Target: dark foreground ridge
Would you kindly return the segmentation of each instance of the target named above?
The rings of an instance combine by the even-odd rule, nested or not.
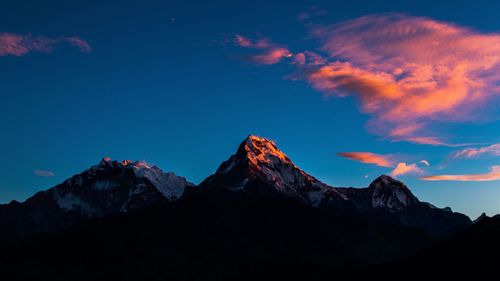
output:
[[[222,191],[208,194],[196,194],[180,201],[157,207],[152,207],[81,224],[63,233],[36,235],[17,243],[6,243],[0,249],[0,267],[8,277],[29,280],[252,280],[256,278],[275,278],[286,277],[319,278],[347,268],[359,269],[369,264],[391,260],[410,254],[432,243],[432,238],[423,230],[381,223],[358,216],[332,213],[306,206],[294,200],[278,198],[268,199],[258,199],[231,192]]]

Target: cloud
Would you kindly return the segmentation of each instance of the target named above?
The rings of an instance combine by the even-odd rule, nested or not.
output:
[[[343,153],[338,153],[339,156],[352,160],[357,161],[368,164],[373,164],[382,167],[391,167],[393,166],[392,161],[389,156],[385,155],[381,155],[373,153],[367,152],[341,152]]]
[[[326,59],[320,55],[314,52],[310,51],[305,51],[293,55],[293,58],[292,63],[295,64],[302,66],[306,65],[310,66],[314,66],[323,65],[327,63]]]
[[[487,154],[495,156],[500,156],[500,144],[494,144],[489,146],[478,148],[469,148],[457,151],[453,153],[452,153],[451,157],[454,158],[472,158],[485,154]]]
[[[421,180],[434,181],[491,181],[500,180],[500,166],[492,166],[489,172],[484,174],[473,174],[451,175],[438,175],[422,177]]]
[[[299,14],[297,18],[300,21],[305,22],[315,17],[318,17],[326,15],[327,12],[319,7],[317,6],[312,6],[305,12],[303,12]]]
[[[367,164],[373,164],[382,167],[393,168],[390,175],[394,177],[408,174],[421,174],[425,172],[415,163],[409,164],[403,162],[399,162],[396,166],[392,155],[382,155],[369,152],[343,152],[337,154],[340,156],[352,160]],[[430,166],[429,162],[425,160],[421,160],[419,163],[425,166]]]
[[[426,160],[421,160],[419,163],[428,167],[430,166],[430,163]]]
[[[397,164],[397,165],[391,173],[391,176],[395,177],[400,175],[411,174],[419,174],[423,173],[423,170],[416,166],[418,165],[414,164],[411,164],[407,165],[406,163],[402,162],[400,163]]]
[[[425,172],[415,163],[411,164],[406,164],[405,162],[401,162],[394,166],[395,165],[393,157],[390,155],[382,155],[374,153],[368,152],[343,152],[336,154],[345,158],[363,163],[376,165],[380,167],[394,168],[391,172],[391,176],[395,177],[408,174],[421,174]],[[419,163],[425,166],[431,166],[427,160],[421,160]]]
[[[82,52],[89,52],[93,50],[86,41],[78,37],[70,37],[50,38],[42,36],[33,36],[30,34],[25,35],[9,33],[2,33],[0,36],[0,56],[22,56],[30,52],[43,52],[48,53],[54,50],[59,44],[65,43],[78,48]]]
[[[71,45],[77,47],[78,47],[81,52],[91,52],[92,50],[92,49],[89,43],[86,41],[78,37],[66,37],[60,40],[68,42]]]
[[[344,96],[353,95],[357,97],[362,111],[372,116],[370,124],[376,133],[398,140],[404,140],[422,144],[441,145],[447,144],[438,136],[433,135],[432,125],[438,120],[442,122],[456,122],[469,121],[474,116],[470,113],[500,93],[498,83],[500,76],[500,34],[482,34],[467,28],[422,17],[413,17],[401,14],[386,14],[363,17],[333,25],[316,27],[312,30],[312,34],[321,42],[321,48],[328,56],[330,63],[315,69],[308,69],[307,79],[313,87],[329,96]]]
[[[354,96],[359,102],[360,111],[371,116],[366,126],[369,132],[391,140],[438,146],[461,146],[465,144],[454,144],[449,142],[443,132],[444,125],[452,123],[463,123],[492,118],[484,108],[493,104],[500,95],[500,33],[485,34],[456,24],[403,14],[383,14],[366,16],[330,25],[309,25],[311,37],[320,42],[316,51],[307,50],[293,53],[286,48],[277,46],[268,39],[252,40],[238,35],[234,41],[240,46],[262,50],[262,54],[252,57],[255,62],[263,64],[273,64],[281,61],[286,57],[293,58],[289,61],[298,68],[296,76],[309,82],[312,87],[328,97],[339,97]],[[304,13],[300,18],[307,20],[310,14]]]
[[[55,173],[51,171],[43,170],[34,170],[34,174],[41,177],[51,177],[55,175]]]
[[[285,58],[291,58],[293,55],[287,48],[279,45],[273,42],[267,38],[263,38],[255,40],[250,39],[241,35],[236,34],[234,38],[233,42],[237,45],[241,47],[250,48],[260,50],[259,54],[249,56],[249,60],[257,64],[269,65],[278,63]]]

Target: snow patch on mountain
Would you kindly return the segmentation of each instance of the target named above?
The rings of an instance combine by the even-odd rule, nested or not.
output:
[[[60,208],[66,211],[75,211],[77,210],[89,216],[94,216],[92,215],[98,214],[97,213],[96,209],[86,202],[79,197],[75,195],[72,193],[60,194],[57,192],[55,192],[55,198],[57,203]]]
[[[182,195],[184,191],[185,187],[192,184],[188,183],[185,178],[178,176],[171,172],[165,173],[159,168],[155,166],[151,167],[144,165],[134,165],[134,169],[135,173],[138,177],[143,177],[149,180],[155,187],[159,191],[169,200],[174,200],[179,199]]]

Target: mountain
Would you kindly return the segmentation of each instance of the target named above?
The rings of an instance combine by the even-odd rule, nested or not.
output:
[[[440,209],[429,203],[419,201],[403,183],[388,176],[384,175],[377,178],[366,188],[353,188],[333,187],[323,183],[299,168],[292,162],[286,154],[279,150],[275,142],[261,137],[250,135],[242,142],[234,155],[220,165],[216,172],[200,184],[199,188],[206,191],[225,190],[244,193],[251,196],[272,196],[293,198],[312,207],[332,209],[337,211],[362,213],[387,222],[423,228],[435,235],[452,233],[471,224],[470,219],[465,215],[453,212],[448,208]]]
[[[487,214],[483,212],[480,216],[473,221],[474,225],[475,224],[485,219],[489,219],[490,217],[486,215]]]
[[[211,190],[224,189],[234,191],[243,191],[248,194],[256,196],[267,196],[290,197],[313,206],[318,206],[328,201],[335,202],[335,205],[344,203],[346,198],[336,190],[325,184],[298,168],[283,152],[279,150],[274,142],[267,139],[250,135],[240,145],[236,153],[227,160],[222,163],[214,174],[210,176],[201,183],[199,187],[203,190]]]
[[[431,233],[437,235],[448,235],[465,228],[473,222],[465,215],[454,212],[449,207],[443,208],[439,208],[429,203],[420,201],[417,197],[413,195],[409,188],[402,182],[385,175],[376,178],[367,188],[336,188],[339,192],[344,194],[362,213],[375,216],[382,220],[399,224],[418,227],[425,229]]]
[[[22,203],[14,201],[5,205],[0,205],[0,237],[9,238],[25,236],[36,232],[61,230],[75,224],[86,220],[129,211],[157,204],[178,200],[182,195],[186,187],[194,186],[183,178],[171,173],[165,173],[158,167],[149,165],[143,162],[134,162],[127,160],[120,162],[105,158],[100,163],[52,188],[37,193]]]
[[[39,192],[22,203],[14,201],[5,205],[0,205],[0,237],[9,238],[22,237],[33,233],[60,230],[92,218],[97,218],[178,200],[185,194],[224,191],[235,192],[258,198],[291,198],[307,206],[339,212],[360,214],[385,222],[422,228],[435,235],[448,234],[471,224],[470,219],[464,215],[452,212],[449,208],[440,209],[428,203],[420,202],[403,183],[388,176],[381,176],[373,181],[368,188],[346,188],[329,186],[303,171],[292,162],[286,154],[279,150],[275,142],[261,137],[248,136],[240,145],[235,154],[221,164],[217,171],[197,186],[172,173],[165,173],[159,168],[139,161],[135,162],[128,160],[120,162],[105,158],[100,163],[52,188]]]

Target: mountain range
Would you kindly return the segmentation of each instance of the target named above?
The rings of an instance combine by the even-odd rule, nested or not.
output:
[[[299,168],[270,140],[255,136],[248,136],[241,144],[236,153],[220,165],[216,172],[197,186],[172,173],[166,173],[156,166],[151,166],[143,162],[126,160],[119,162],[104,157],[100,163],[52,188],[39,192],[22,203],[14,201],[6,205],[0,205],[0,236],[9,238],[20,237],[39,232],[61,230],[90,218],[96,218],[169,202],[178,201],[185,193],[196,192],[209,192],[215,190],[223,190],[242,193],[249,196],[291,198],[310,207],[366,214],[392,223],[420,227],[433,234],[444,234],[468,225],[472,222],[464,215],[452,212],[449,208],[440,209],[428,203],[420,202],[403,183],[388,176],[383,175],[374,180],[368,188],[350,188],[332,187],[316,179]]]
[[[52,188],[37,193],[22,203],[14,201],[0,206],[0,272],[15,280],[250,280],[264,274],[268,277],[321,279],[335,272],[349,276],[349,272],[369,272],[375,276],[384,272],[398,272],[406,266],[410,257],[422,264],[422,257],[461,235],[467,238],[481,223],[491,224],[492,218],[482,218],[474,224],[467,216],[418,200],[404,183],[383,174],[366,187],[360,188],[329,186],[300,169],[270,140],[255,136],[248,136],[229,159],[223,162],[214,173],[197,185],[189,182],[184,178],[139,161],[114,161],[105,157],[100,163]]]

